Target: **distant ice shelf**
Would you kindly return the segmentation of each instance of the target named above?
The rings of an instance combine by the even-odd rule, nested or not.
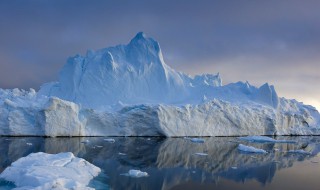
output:
[[[247,82],[240,82],[223,85],[220,74],[205,74],[192,77],[184,73],[175,71],[164,62],[159,43],[142,33],[138,33],[127,45],[120,45],[95,51],[91,50],[84,56],[78,55],[70,58],[60,72],[58,81],[43,84],[38,92],[32,89],[28,91],[16,89],[0,89],[0,135],[10,135],[21,136],[25,135],[48,136],[224,136],[267,135],[320,135],[320,114],[314,107],[303,104],[297,101],[278,97],[275,87],[267,83],[258,88],[251,85]]]

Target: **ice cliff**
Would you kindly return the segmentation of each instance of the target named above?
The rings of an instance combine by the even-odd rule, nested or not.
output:
[[[139,33],[126,45],[120,45],[95,51],[91,50],[84,56],[78,55],[69,59],[61,71],[57,82],[45,83],[37,93],[33,90],[27,91],[17,89],[7,90],[0,89],[0,135],[33,135],[56,136],[186,136],[226,136],[249,135],[301,135],[320,134],[319,113],[314,107],[305,105],[296,101],[278,97],[274,87],[267,83],[258,88],[251,85],[247,82],[240,82],[223,85],[219,74],[205,74],[192,77],[183,73],[176,71],[165,64],[159,44],[154,40],[147,37],[143,33]]]

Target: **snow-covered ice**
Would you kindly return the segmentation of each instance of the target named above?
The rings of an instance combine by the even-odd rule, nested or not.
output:
[[[288,140],[277,140],[270,137],[264,136],[248,136],[244,137],[239,137],[240,140],[248,141],[252,142],[263,143],[267,142],[272,143],[296,143],[296,141]]]
[[[127,172],[129,173],[123,174],[130,177],[140,178],[141,177],[147,177],[149,176],[147,172],[143,172],[139,170],[132,169]]]
[[[238,150],[245,152],[252,153],[260,153],[265,154],[268,152],[262,149],[260,149],[250,146],[248,146],[241,144],[238,145]]]
[[[85,56],[77,55],[70,58],[60,72],[58,81],[47,83],[41,86],[39,93],[34,90],[0,89],[0,135],[8,135],[19,136],[23,135],[44,136],[229,136],[262,135],[305,135],[320,134],[320,114],[315,108],[296,101],[278,97],[275,87],[267,83],[259,87],[255,87],[247,82],[239,82],[223,85],[220,74],[205,74],[192,76],[176,71],[165,63],[162,54],[159,43],[142,33],[138,33],[127,45],[120,45],[94,51],[90,49]]]
[[[0,174],[0,178],[2,178],[8,181],[14,182],[19,190],[33,189],[38,190],[44,190],[59,189],[63,190],[72,189],[93,189],[87,186],[91,180],[101,172],[99,168],[95,166],[83,159],[75,157],[72,153],[46,154],[48,153],[39,152],[37,153],[33,153],[19,159],[13,163]]]

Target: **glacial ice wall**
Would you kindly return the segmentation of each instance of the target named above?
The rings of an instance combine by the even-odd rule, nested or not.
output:
[[[197,104],[176,105],[160,104],[147,104],[124,106],[116,110],[95,110],[90,108],[82,107],[78,104],[54,97],[47,97],[43,96],[39,97],[33,92],[21,92],[24,96],[18,94],[18,96],[13,95],[11,90],[11,98],[3,101],[0,105],[0,131],[2,135],[10,135],[19,136],[26,135],[49,136],[227,136],[250,135],[315,135],[320,134],[319,125],[319,113],[313,107],[304,105],[296,101],[280,98],[277,110],[271,106],[257,103],[246,104],[234,103],[217,99],[207,100]],[[22,100],[25,104],[19,104]]]

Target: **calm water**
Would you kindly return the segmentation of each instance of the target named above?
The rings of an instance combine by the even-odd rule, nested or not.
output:
[[[248,143],[240,141],[235,137],[205,138],[205,143],[193,143],[186,139],[180,138],[115,138],[115,143],[106,142],[101,138],[46,138],[32,137],[16,138],[0,137],[0,173],[16,160],[31,153],[40,151],[48,153],[72,152],[77,156],[85,159],[102,169],[103,173],[92,181],[91,186],[100,189],[165,189],[183,190],[190,189],[289,189],[313,189],[318,190],[320,186],[320,137],[278,137],[282,139],[294,140],[298,142],[293,144],[255,143]],[[266,149],[269,153],[265,155],[259,154],[248,154],[238,151],[236,146],[240,143]],[[149,177],[141,178],[133,178],[121,175],[131,169],[139,169],[149,173]],[[312,153],[311,155],[295,154],[285,152],[294,149],[303,149]],[[0,181],[0,189],[12,189],[14,185],[4,181]],[[194,155],[199,152],[207,154],[207,156]],[[81,143],[87,139],[90,143]]]

